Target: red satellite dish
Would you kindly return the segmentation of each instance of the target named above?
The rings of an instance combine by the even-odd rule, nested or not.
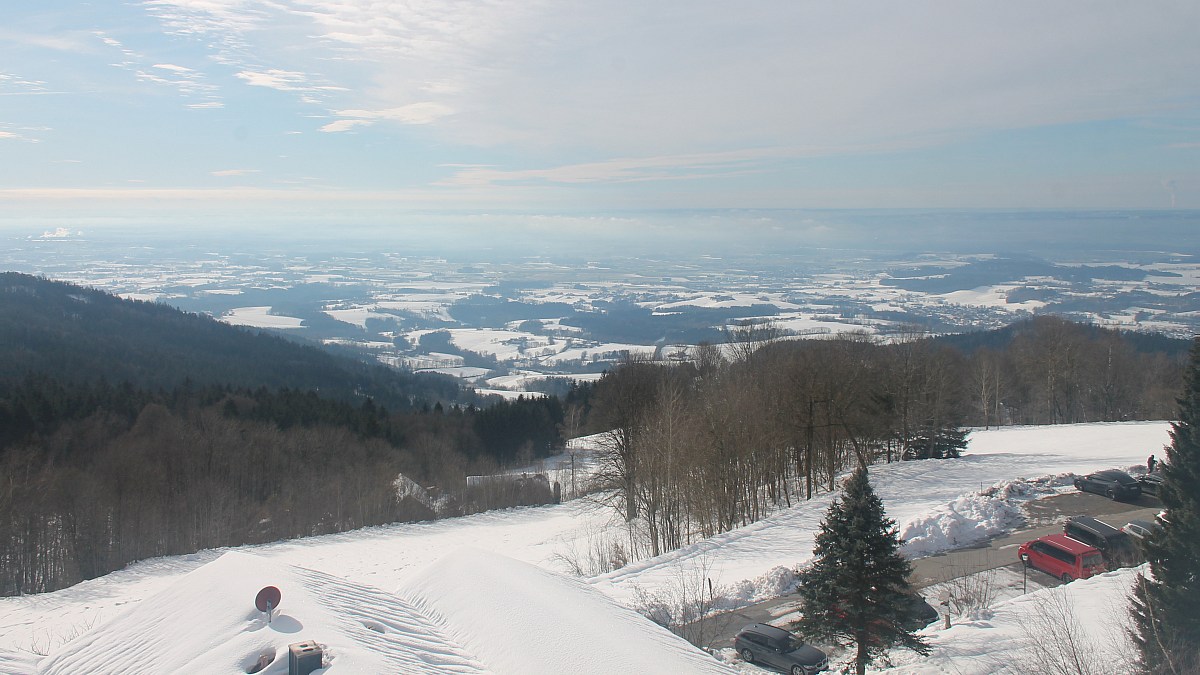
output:
[[[267,586],[260,590],[257,595],[255,601],[256,608],[260,611],[266,612],[278,608],[281,598],[281,592],[277,587],[271,586]]]

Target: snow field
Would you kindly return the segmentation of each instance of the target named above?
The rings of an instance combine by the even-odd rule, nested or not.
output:
[[[932,652],[927,658],[899,649],[890,653],[892,665],[872,672],[890,675],[920,675],[951,672],[957,675],[993,675],[1004,673],[1063,672],[1133,672],[1133,664],[1127,661],[1134,654],[1128,644],[1125,632],[1129,625],[1126,602],[1140,568],[1125,568],[1086,579],[1078,580],[1062,586],[1040,589],[997,603],[974,618],[956,618],[948,630],[938,622],[921,631],[931,642]],[[1066,656],[1068,635],[1080,652],[1081,664],[1060,663],[1054,668],[1045,659]]]

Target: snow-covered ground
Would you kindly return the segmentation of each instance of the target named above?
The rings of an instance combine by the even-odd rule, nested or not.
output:
[[[1040,673],[1066,673],[1135,672],[1130,659],[1133,655],[1126,631],[1130,628],[1126,602],[1139,570],[1126,568],[1056,587],[1044,588],[997,603],[973,616],[955,617],[949,630],[936,623],[923,631],[934,650],[927,658],[897,649],[889,656],[893,665],[874,671],[891,675],[921,675],[935,673],[952,673],[956,675],[986,675]]]
[[[270,306],[240,307],[229,311],[222,315],[219,320],[234,325],[238,325],[256,328],[285,329],[301,328],[303,324],[300,318],[272,314]]]
[[[302,579],[322,579],[342,593],[388,594],[423,607],[418,616],[440,626],[438,649],[467,666],[505,672],[531,644],[502,644],[510,653],[496,655],[477,643],[478,620],[458,611],[473,603],[452,593],[455,579],[465,582],[443,559],[466,547],[483,553],[460,564],[479,565],[480,556],[493,556],[489,584],[472,584],[478,606],[509,607],[511,588],[545,587],[552,597],[578,585],[553,575],[570,570],[569,558],[593,549],[598,540],[621,532],[610,509],[591,501],[577,500],[554,506],[520,508],[450,520],[375,527],[354,532],[237,549],[239,559],[258,561],[267,574],[301,579],[296,597],[325,596]],[[871,468],[872,483],[907,540],[910,556],[957,546],[1019,526],[1019,501],[1070,489],[1066,474],[1137,465],[1169,441],[1167,422],[1007,428],[972,433],[963,459],[895,463]],[[198,652],[236,644],[242,657],[253,641],[238,641],[244,632],[262,631],[241,605],[238,615],[220,614],[218,604],[250,601],[215,591],[198,592],[187,579],[203,578],[225,550],[137,562],[123,570],[54,593],[0,599],[0,672],[55,672],[87,643],[136,642],[108,650],[104,668],[89,660],[93,672],[136,671],[155,644],[168,644],[179,631],[212,635],[211,642],[188,642]],[[730,604],[780,593],[788,581],[785,571],[810,559],[814,535],[833,497],[822,492],[811,501],[798,503],[754,524],[584,581],[599,592],[586,601],[562,595],[562,601],[588,603],[606,596],[616,601],[595,623],[595,631],[606,632],[609,621],[624,626],[635,619],[618,611],[618,605],[631,606],[638,592],[667,588],[691,571],[703,567]],[[408,647],[378,641],[379,655],[372,655],[378,638],[359,631],[344,605],[299,602],[291,615],[304,629],[284,637],[290,642],[313,638],[348,656],[329,670],[359,672],[341,663],[398,658]],[[954,656],[964,640],[937,636],[934,656],[904,664],[902,672],[988,672],[959,665]],[[171,597],[188,597],[195,607],[176,611],[159,629],[147,618],[135,629],[116,625],[134,612],[157,612],[164,591]],[[563,664],[574,658],[611,659],[602,643],[566,639],[557,643]],[[687,659],[688,650],[640,622],[636,631],[652,631],[644,653]],[[1022,621],[1017,610],[997,610],[987,622],[994,637],[1018,635]],[[405,608],[382,603],[379,608],[400,622]],[[220,651],[231,672],[245,672],[242,662],[229,661],[233,652]],[[692,667],[661,672],[698,672]],[[438,609],[443,601],[458,610]]]

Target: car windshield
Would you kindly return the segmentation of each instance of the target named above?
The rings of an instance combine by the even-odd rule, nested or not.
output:
[[[804,646],[804,642],[793,636],[789,635],[789,636],[777,640],[777,644],[779,644],[783,652],[792,652],[801,648]]]
[[[1099,554],[1089,554],[1084,556],[1083,561],[1083,567],[1095,567],[1100,566],[1103,562],[1103,557]]]

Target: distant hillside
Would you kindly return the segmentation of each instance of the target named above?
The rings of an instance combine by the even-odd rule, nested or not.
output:
[[[127,300],[96,290],[17,273],[0,273],[0,387],[5,387],[31,373],[46,375],[63,382],[126,381],[140,388],[169,390],[189,380],[195,384],[318,390],[322,397],[354,401],[368,396],[396,411],[438,401],[460,401],[465,395],[456,381],[445,376],[408,374],[344,357],[265,333],[227,325],[206,316],[186,313],[162,304]]]
[[[997,350],[1003,350],[1010,346],[1016,337],[1032,330],[1037,319],[1027,319],[996,329],[939,336],[934,338],[934,342],[954,347],[966,354],[971,354],[982,348]],[[1192,345],[1191,340],[1170,337],[1157,333],[1146,333],[1131,331],[1120,331],[1121,336],[1137,353],[1146,354],[1161,353],[1172,359],[1181,359],[1186,357]],[[1094,336],[1107,329],[1087,324],[1076,324],[1077,329]]]

